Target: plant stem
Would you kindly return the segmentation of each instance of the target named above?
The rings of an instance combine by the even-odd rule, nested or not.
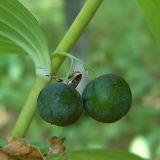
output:
[[[54,53],[63,52],[69,52],[73,47],[88,24],[89,22],[92,18],[99,6],[103,0],[87,0],[84,6],[77,17],[72,25],[54,52]],[[18,137],[16,138],[24,137],[27,131],[36,112],[36,108],[37,98],[42,88],[49,82],[44,79],[38,76],[34,84],[27,100],[25,104],[22,109],[11,135],[13,137]],[[54,57],[54,55],[50,58],[52,58],[52,62],[53,74],[55,74],[58,70],[60,66],[63,62],[64,61],[66,56],[60,55]]]
[[[65,60],[65,56],[59,55],[54,57],[54,53],[55,54],[59,52],[70,52],[81,35],[84,30],[87,26],[90,21],[95,13],[102,2],[104,0],[87,0],[84,6],[81,10],[79,14],[75,20],[66,34],[54,52],[53,56],[52,57],[52,64],[53,74],[57,74],[56,73],[61,65],[64,61]]]
[[[37,77],[34,84],[33,85],[32,89],[25,104],[22,109],[20,114],[17,120],[14,128],[13,129],[11,136],[15,138],[22,137],[24,137],[34,116],[36,112],[36,108],[37,98],[42,88],[49,82],[45,80],[45,79],[41,77]]]

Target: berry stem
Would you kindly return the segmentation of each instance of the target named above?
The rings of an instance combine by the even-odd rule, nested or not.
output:
[[[63,52],[70,52],[83,32],[84,30],[87,26],[90,21],[96,12],[98,8],[102,2],[104,0],[87,0],[84,6],[81,10],[77,17],[64,37],[58,46],[55,50],[51,58],[52,58],[52,64],[53,74],[56,74],[61,65],[64,61],[66,57],[62,55],[54,56],[56,53]]]
[[[69,75],[73,72],[73,68],[74,60],[72,59],[70,59],[70,67],[68,71],[67,76],[66,75],[65,79],[68,79]]]
[[[74,60],[78,62],[83,65],[85,69],[87,69],[91,71],[96,78],[97,74],[91,66],[86,63],[85,63],[80,59],[74,56],[70,53],[64,52],[58,52],[60,53],[56,53],[55,56],[62,55],[72,60]]]

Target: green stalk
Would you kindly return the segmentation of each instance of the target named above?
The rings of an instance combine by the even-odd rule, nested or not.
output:
[[[81,10],[79,14],[75,20],[66,34],[54,52],[53,56],[52,57],[52,64],[53,74],[57,74],[56,73],[61,65],[64,61],[65,60],[65,56],[59,55],[54,57],[55,54],[59,52],[70,52],[71,50],[74,46],[88,24],[94,15],[98,8],[102,2],[104,0],[87,0],[84,6]]]
[[[22,137],[24,137],[27,132],[27,131],[36,112],[36,105],[38,96],[42,88],[49,82],[45,80],[45,79],[41,77],[37,77],[35,81],[35,83],[34,83],[27,100],[21,111],[21,112],[17,120],[14,128],[13,129],[11,136],[15,138]]]
[[[54,52],[54,53],[63,52],[68,52],[72,49],[82,33],[87,26],[90,21],[101,3],[104,0],[87,0],[84,6],[77,17],[72,25],[58,46]],[[22,109],[11,135],[13,137],[18,137],[16,138],[24,137],[27,131],[36,112],[36,108],[37,98],[42,88],[44,88],[49,82],[46,80],[38,76],[32,88],[28,98],[25,104]],[[54,57],[54,55],[50,58],[52,58],[52,62],[53,74],[55,74],[58,70],[60,66],[63,62],[64,61],[66,56],[60,55]]]

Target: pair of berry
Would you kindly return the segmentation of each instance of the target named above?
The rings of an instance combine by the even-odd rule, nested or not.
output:
[[[93,118],[98,121],[105,123],[111,123],[116,121],[122,118],[129,110],[132,102],[132,98],[131,91],[129,86],[125,80],[119,76],[111,74],[105,74],[89,82],[85,88],[83,92],[82,97],[75,88],[68,85],[60,82],[56,82],[45,87],[41,92],[38,98],[38,110],[41,117],[46,121],[53,124],[60,126],[64,126],[69,125],[73,123],[78,120],[82,113],[84,108],[87,113]]]

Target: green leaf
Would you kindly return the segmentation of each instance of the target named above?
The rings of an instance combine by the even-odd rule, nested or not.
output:
[[[20,54],[25,53],[24,50],[17,46],[16,44],[9,40],[3,37],[0,37],[0,53],[3,54]]]
[[[50,74],[51,67],[50,56],[49,56],[47,43],[45,38],[38,23],[34,17],[31,14],[21,3],[16,0],[0,0],[0,53],[26,53],[30,55],[30,56],[33,60],[35,64],[37,69],[42,69],[45,74]]]
[[[80,151],[70,152],[68,155],[68,159],[71,160],[145,160],[135,155],[128,152],[120,151],[114,151],[102,149],[94,149],[92,150],[88,150]]]
[[[150,24],[152,29],[156,36],[160,39],[160,1],[158,0],[136,0],[139,6],[140,6],[148,20]]]

